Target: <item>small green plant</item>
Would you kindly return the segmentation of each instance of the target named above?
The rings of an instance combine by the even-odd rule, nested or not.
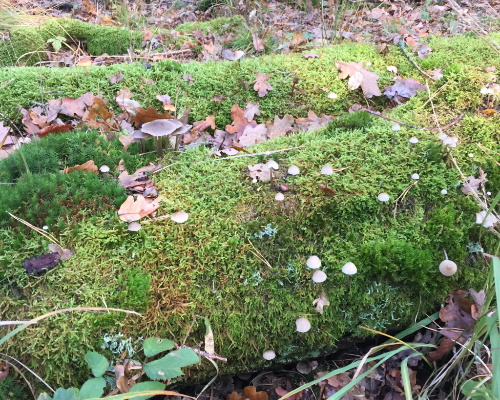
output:
[[[52,46],[57,54],[61,48],[63,43],[66,42],[66,38],[61,36],[56,36],[58,37],[48,39],[47,42],[47,43],[52,44]]]

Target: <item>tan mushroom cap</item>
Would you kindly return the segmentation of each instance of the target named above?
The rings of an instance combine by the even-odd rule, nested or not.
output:
[[[189,216],[189,214],[184,212],[185,211],[180,211],[175,213],[170,216],[171,220],[177,223],[183,223],[187,221]]]
[[[445,260],[440,263],[439,268],[440,272],[444,275],[446,276],[450,276],[456,273],[457,271],[457,267],[456,263],[450,260]]]
[[[143,124],[141,129],[143,133],[146,133],[156,137],[165,136],[172,134],[175,131],[183,126],[182,122],[176,120],[168,119],[162,119],[158,120],[152,121]]]
[[[131,222],[128,226],[128,230],[131,231],[136,232],[140,230],[141,228],[141,224],[137,222]]]

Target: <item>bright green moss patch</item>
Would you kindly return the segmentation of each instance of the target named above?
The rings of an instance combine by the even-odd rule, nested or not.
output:
[[[361,113],[341,119],[323,130],[284,137],[248,149],[260,152],[303,146],[277,155],[281,168],[275,175],[280,184],[293,163],[302,171],[295,179],[297,194],[285,193],[285,202],[277,203],[268,183],[252,183],[247,165],[268,160],[265,156],[216,161],[204,156],[211,150],[203,148],[167,154],[162,164],[171,166],[154,176],[159,194],[164,195],[158,215],[169,215],[182,209],[190,215],[185,225],[166,219],[143,225],[139,232],[129,232],[115,214],[91,211],[80,221],[71,220],[58,234],[64,246],[73,249],[76,255],[39,278],[28,278],[21,267],[26,258],[46,252],[48,241],[17,225],[0,229],[0,288],[5,319],[30,318],[56,308],[79,306],[107,306],[140,310],[145,318],[115,314],[74,313],[57,315],[30,328],[3,348],[11,355],[30,354],[29,365],[55,386],[85,380],[87,372],[82,357],[86,350],[98,350],[105,334],[123,333],[125,337],[160,336],[180,342],[186,333],[194,314],[208,316],[214,329],[216,352],[230,360],[220,366],[225,373],[263,367],[262,351],[273,348],[280,362],[334,349],[340,339],[366,337],[360,325],[382,330],[401,329],[436,309],[452,288],[481,288],[488,269],[473,252],[479,242],[487,253],[495,250],[494,236],[483,234],[475,221],[476,203],[461,193],[461,178],[438,139],[436,132],[405,128],[393,133],[390,122]],[[180,75],[191,74],[194,80],[183,103],[192,109],[191,120],[199,120],[214,113],[219,128],[230,122],[230,108],[234,102],[261,101],[259,123],[286,113],[304,117],[308,111],[342,114],[354,103],[366,104],[358,91],[351,92],[333,69],[334,60],[369,61],[380,76],[380,88],[392,83],[386,66],[395,64],[403,76],[422,79],[396,47],[384,59],[372,46],[343,44],[322,50],[323,58],[307,60],[299,54],[248,59],[238,63],[193,63],[175,68],[171,63],[157,63],[149,71],[138,65],[90,68],[88,76],[78,69],[42,70],[46,90],[62,90],[75,97],[91,90],[111,99],[118,89],[128,87],[142,106],[161,106],[154,96],[159,92],[174,95]],[[479,118],[473,108],[481,102],[480,90],[486,76],[475,69],[500,61],[494,54],[479,58],[478,46],[485,55],[489,51],[480,40],[450,39],[454,46],[448,49],[444,39],[435,38],[428,63],[438,60],[446,75],[431,91],[451,81],[434,100],[441,124],[449,123],[462,111],[468,115],[452,129],[461,141],[453,153],[465,176],[477,176],[481,167],[488,175],[487,189],[494,193],[500,186],[500,168],[475,145],[476,141],[499,153],[500,118]],[[0,91],[4,101],[0,108],[17,120],[14,104],[26,105],[39,96],[39,69],[0,70],[0,81],[16,79]],[[391,117],[413,124],[431,126],[434,122],[424,91],[407,103],[386,113]],[[259,71],[272,74],[270,82],[274,90],[261,99],[238,82],[238,77],[249,83]],[[311,254],[319,255],[328,278],[320,287],[311,285],[311,272],[304,263]],[[319,172],[327,162],[336,167],[351,167],[330,177],[329,185],[337,194],[327,198],[318,186],[326,180]],[[444,259],[443,248],[458,266],[458,273],[450,278],[439,274],[438,265]],[[113,170],[119,156],[112,144],[100,143],[97,151]],[[331,303],[320,316],[311,303],[322,289]],[[213,373],[211,364],[189,369],[189,379],[201,379]],[[340,267],[349,260],[357,265],[359,273],[350,279],[350,289]],[[393,201],[412,183],[411,174],[419,173],[420,179],[395,211]],[[311,321],[312,330],[304,335],[295,332],[295,320],[304,315]],[[187,344],[193,345],[203,340],[205,329],[202,323],[193,329]],[[117,85],[109,84],[109,75],[122,69],[125,79]],[[301,91],[290,97],[292,76],[298,75]],[[333,101],[313,85],[338,93],[339,98]],[[366,100],[379,108],[389,105],[383,98]],[[380,192],[388,193],[392,201],[383,204],[376,199]],[[141,77],[155,80],[156,84],[141,87]],[[214,94],[229,95],[222,103],[212,101]],[[253,245],[269,263],[270,267],[254,255]],[[408,142],[412,135],[420,140],[414,145]],[[60,160],[61,147],[51,159]],[[59,167],[46,166],[52,172]]]

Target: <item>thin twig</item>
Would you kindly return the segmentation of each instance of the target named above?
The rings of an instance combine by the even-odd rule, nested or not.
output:
[[[22,133],[16,125],[10,119],[0,112],[0,117],[1,117],[10,123],[17,131],[21,137],[24,137],[23,133]]]
[[[56,244],[57,244],[62,247],[60,243],[54,236],[47,232],[39,228],[32,225],[26,221],[14,215],[7,211],[8,214],[12,217],[35,231],[48,239]]]
[[[456,124],[461,121],[464,116],[464,114],[462,114],[455,120],[449,124],[441,127],[434,128],[418,127],[408,124],[399,121],[383,115],[378,112],[372,111],[365,108],[362,109],[362,110],[379,117],[411,128],[429,131],[439,131],[443,129],[446,129]]]
[[[35,400],[36,400],[36,397],[31,384],[27,379],[19,368],[14,364],[13,364],[6,360],[4,360],[4,362],[13,367],[22,377],[25,381],[29,387],[32,394]]]
[[[297,149],[303,148],[306,146],[299,146],[297,147],[296,147],[284,149],[272,151],[268,151],[260,153],[256,153],[243,155],[231,156],[223,158],[213,159],[213,161],[227,160],[230,159],[245,157],[249,157],[261,155],[269,155],[275,153],[292,150]]]
[[[21,362],[13,357],[3,353],[0,353],[1,356],[7,357],[13,360],[19,364],[32,374],[38,379],[54,393],[55,391],[40,377],[33,371]]]
[[[421,68],[405,49],[405,44],[403,40],[400,40],[399,44],[401,48],[405,55],[412,64],[417,68],[419,72],[426,76],[426,77],[435,81],[437,80],[437,79],[431,76],[421,69]]]

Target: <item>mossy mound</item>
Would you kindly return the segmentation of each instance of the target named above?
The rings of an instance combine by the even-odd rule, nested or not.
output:
[[[4,67],[24,64],[29,66],[47,59],[45,52],[50,47],[47,41],[59,36],[66,38],[66,43],[75,44],[87,51],[90,55],[97,56],[107,53],[109,55],[118,55],[127,54],[128,49],[142,49],[143,35],[141,31],[125,29],[119,27],[96,25],[73,19],[59,18],[61,19],[52,19],[36,27],[24,27],[13,29],[10,33],[10,40],[3,39],[0,43],[0,67]],[[183,33],[189,34],[198,29],[202,29],[207,34],[207,28],[212,32],[219,34],[229,32],[241,25],[243,20],[240,15],[233,18],[224,17],[205,22],[191,22],[180,25],[176,30]],[[173,43],[182,43],[187,37],[183,36],[175,38],[165,30],[159,30],[168,44]]]
[[[167,219],[143,225],[139,233],[130,232],[114,213],[89,212],[82,221],[70,221],[58,238],[77,254],[40,278],[28,278],[21,265],[27,257],[46,252],[48,241],[17,224],[0,229],[1,284],[3,314],[6,319],[26,319],[57,308],[107,305],[111,307],[132,308],[143,313],[144,318],[114,314],[71,313],[57,315],[30,328],[3,347],[5,352],[14,355],[30,354],[29,365],[55,386],[84,381],[88,372],[81,357],[87,349],[98,350],[105,334],[121,333],[133,339],[158,335],[181,342],[195,314],[209,317],[214,330],[216,351],[230,360],[219,365],[224,373],[263,367],[262,351],[273,348],[280,363],[333,350],[340,339],[367,335],[360,325],[382,330],[402,328],[435,309],[452,288],[480,288],[488,271],[466,248],[480,240],[480,226],[475,224],[476,203],[460,191],[460,176],[439,143],[438,133],[405,128],[393,133],[390,122],[372,117],[357,127],[340,120],[325,129],[279,138],[248,149],[254,153],[303,146],[294,150],[276,153],[281,167],[276,179],[280,184],[288,166],[296,164],[302,172],[295,179],[296,195],[286,191],[284,203],[277,203],[268,183],[253,183],[246,168],[269,157],[248,157],[217,161],[207,156],[209,149],[200,148],[166,156],[162,165],[172,165],[155,176],[158,193],[164,196],[159,213],[166,216],[182,209],[191,215],[185,224],[178,225]],[[235,100],[242,106],[249,100],[257,100],[256,93],[240,87],[237,76],[249,82],[258,71],[274,73],[271,82],[275,90],[260,100],[262,120],[289,112],[304,115],[310,108],[317,112],[340,112],[359,99],[331,70],[334,60],[371,61],[383,85],[392,78],[383,71],[387,65],[397,65],[402,75],[417,77],[410,64],[395,48],[385,59],[370,46],[342,45],[322,50],[324,57],[309,61],[299,55],[268,57],[236,63],[191,64],[168,70],[163,62],[147,71],[136,65],[123,67],[124,85],[109,85],[108,76],[120,67],[91,68],[88,76],[75,70],[43,70],[46,81],[74,97],[94,89],[109,97],[121,87],[130,87],[142,105],[155,104],[157,89],[173,94],[180,74],[192,73],[194,81],[185,100],[196,121],[215,113],[218,127],[230,122],[229,109]],[[442,124],[457,117],[454,108],[467,110],[480,104],[479,89],[485,78],[474,68],[490,65],[498,58],[483,59],[487,49],[481,41],[455,37],[451,48],[444,39],[431,39],[434,51],[423,68],[439,65],[450,82],[434,100]],[[465,176],[476,175],[481,166],[488,175],[487,190],[500,187],[500,168],[475,146],[477,142],[499,153],[499,117],[484,119],[471,112],[452,130],[462,141],[453,153]],[[5,87],[16,102],[28,103],[27,94],[38,92],[39,69],[23,68],[24,76],[16,70],[0,70],[0,81],[15,78],[18,84]],[[421,126],[433,123],[424,92],[387,114],[394,118]],[[319,255],[328,278],[321,287],[331,303],[321,316],[312,305],[320,288],[311,284],[311,272],[304,263],[311,254]],[[393,203],[380,203],[376,197],[383,190],[394,200],[411,184],[413,172],[421,176],[395,214]],[[304,93],[290,97],[291,82],[280,85],[275,71],[297,71]],[[318,186],[325,181],[319,170],[328,163],[335,167],[351,167],[330,177],[328,185],[336,192],[334,197],[325,196]],[[460,268],[456,276],[443,277],[437,267],[443,259],[443,247]],[[358,266],[358,274],[351,278],[349,288],[340,267],[349,260]],[[212,373],[210,364],[187,370],[190,379],[201,379]],[[295,319],[305,315],[313,326],[306,335],[295,332]],[[203,340],[205,326],[197,324],[186,344],[193,345]],[[340,94],[336,102],[327,98],[325,92],[312,89],[315,84]],[[140,89],[140,76],[156,80],[158,88],[147,85]],[[486,253],[494,247],[487,234],[480,241]],[[215,94],[231,94],[222,104],[211,100]],[[408,143],[410,136],[418,136],[418,145]],[[269,264],[256,257],[256,249]],[[3,108],[11,107],[9,96]],[[139,151],[134,143],[129,151]],[[383,106],[383,99],[373,104]]]

